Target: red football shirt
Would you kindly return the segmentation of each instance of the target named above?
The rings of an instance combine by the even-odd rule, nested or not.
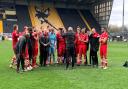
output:
[[[15,48],[16,44],[18,41],[19,34],[15,31],[13,31],[12,34],[12,44],[13,48]]]
[[[86,34],[82,34],[82,32],[79,36],[80,45],[85,45],[86,43],[82,41],[88,41],[88,35]]]
[[[97,38],[101,36],[96,32],[93,34],[93,37]]]
[[[65,39],[60,35],[62,34],[58,33],[56,35],[57,40],[59,45],[65,45]]]
[[[106,38],[107,39],[108,39],[108,33],[107,32],[103,32],[100,36],[100,38],[101,40]],[[103,44],[107,44],[107,41],[105,43],[102,41],[99,43]]]
[[[76,33],[75,36],[75,44],[78,45],[79,45],[80,41],[79,40],[79,35],[81,34]]]
[[[33,39],[34,37],[33,41],[34,39],[34,47],[37,48],[38,48],[38,35],[35,31],[33,34]]]

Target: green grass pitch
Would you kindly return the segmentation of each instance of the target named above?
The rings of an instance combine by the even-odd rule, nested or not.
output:
[[[13,54],[10,41],[3,41],[5,42],[0,42],[0,89],[128,89],[128,68],[121,67],[126,60],[127,59],[128,61],[128,43],[118,42],[109,43],[108,56],[109,67],[107,70],[103,70],[100,68],[95,68],[83,66],[77,67],[79,66],[75,66],[75,69],[71,70],[65,70],[65,66],[53,66],[38,68],[32,71],[26,72],[21,74],[17,74],[15,70],[9,68],[10,58],[11,58]]]

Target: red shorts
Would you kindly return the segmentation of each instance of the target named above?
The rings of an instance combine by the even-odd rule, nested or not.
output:
[[[86,56],[87,48],[87,46],[85,45],[79,45],[79,55],[82,56],[82,55]]]
[[[107,58],[107,45],[101,45],[100,48],[100,55],[102,59],[104,57],[106,60]]]
[[[60,57],[64,55],[65,51],[65,45],[59,45],[58,52],[58,56]]]
[[[33,56],[36,57],[38,54],[38,47],[36,47],[33,52]]]
[[[16,53],[16,45],[11,46],[13,47],[13,51],[15,55]]]
[[[76,53],[76,56],[79,52],[79,45],[76,45],[75,49]]]

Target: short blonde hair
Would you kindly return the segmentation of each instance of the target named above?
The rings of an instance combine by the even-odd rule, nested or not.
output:
[[[84,33],[85,33],[86,29],[87,28],[82,28],[81,32]]]

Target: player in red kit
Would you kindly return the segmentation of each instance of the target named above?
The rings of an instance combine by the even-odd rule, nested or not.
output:
[[[79,42],[80,40],[79,47],[79,56],[78,54],[79,59],[77,59],[77,64],[80,65],[82,60],[82,55],[84,55],[84,64],[86,64],[86,56],[87,48],[88,36],[85,32],[85,28],[83,28],[79,36]]]
[[[66,46],[65,40],[62,36],[61,33],[62,35],[62,30],[64,29],[60,28],[59,27],[59,31],[56,35],[57,40],[57,44],[58,48],[57,46],[58,56],[58,63],[61,63],[62,61],[63,56],[64,58],[65,48],[65,44]]]
[[[12,46],[14,53],[14,55],[11,62],[10,67],[13,67],[11,66],[16,64],[16,58],[15,53],[16,55],[15,50],[15,48],[18,41],[19,36],[18,29],[18,25],[14,25],[13,27],[12,38]]]
[[[33,29],[33,34],[32,34],[34,39],[33,40],[34,44],[33,42],[33,54],[32,67],[35,68],[37,67],[36,62],[36,61],[38,54],[38,34],[37,29]]]
[[[31,70],[30,65],[29,57],[28,48],[28,43],[26,43],[25,52],[25,56],[24,54],[25,58],[25,61],[24,59],[25,65],[25,69],[27,70]],[[29,27],[25,26],[24,27],[22,34],[23,35],[27,33],[28,32],[28,28]]]
[[[107,69],[107,63],[108,65],[107,58],[107,46],[108,34],[106,29],[104,28],[101,29],[102,33],[100,36],[99,43],[100,41],[100,52],[101,62],[101,66],[103,69]]]
[[[75,51],[76,59],[78,59],[79,47],[79,42],[80,44],[79,37],[81,28],[79,27],[77,27],[77,31],[75,35]]]

